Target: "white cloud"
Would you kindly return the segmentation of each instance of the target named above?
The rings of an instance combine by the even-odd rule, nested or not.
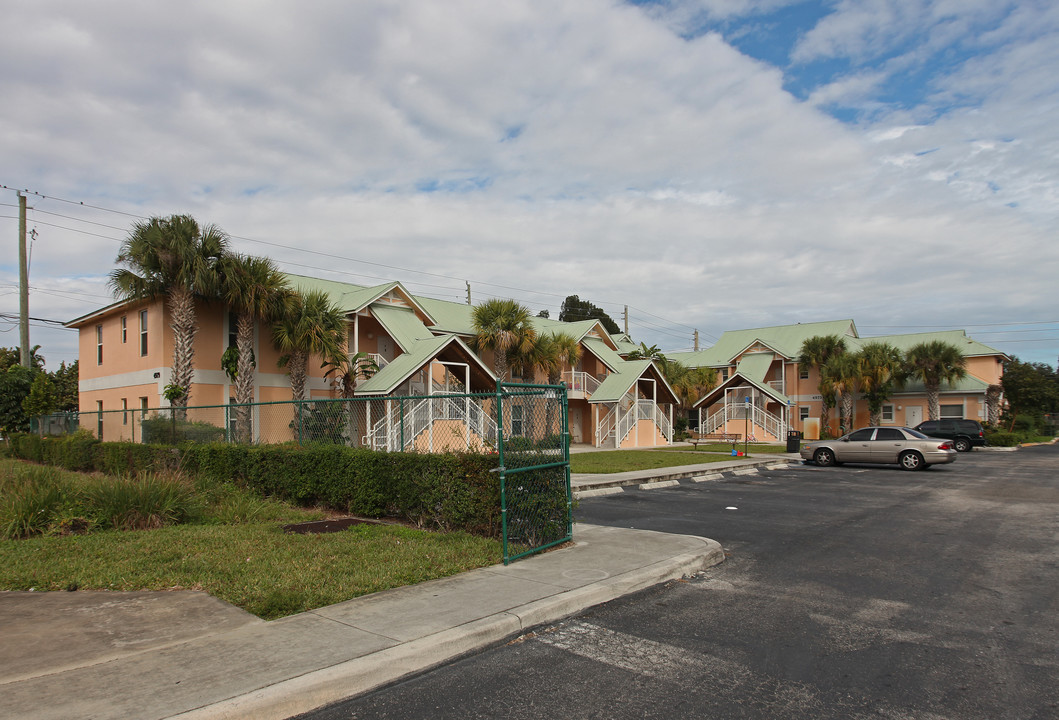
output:
[[[1047,35],[1013,12],[987,41],[991,53],[937,80],[936,97],[976,96],[977,104],[926,118],[915,108],[879,113],[871,125],[842,124],[816,108],[829,102],[870,102],[881,80],[870,66],[800,102],[783,90],[783,71],[747,58],[712,33],[687,41],[638,8],[605,1],[334,3],[327,5],[191,3],[174,12],[115,0],[105,3],[48,2],[47,12],[16,6],[0,35],[0,61],[13,70],[0,78],[6,111],[0,118],[1,182],[138,215],[188,212],[238,235],[298,249],[236,241],[238,249],[272,255],[293,273],[328,274],[355,282],[400,279],[421,293],[460,300],[470,279],[475,298],[504,294],[555,313],[564,295],[578,293],[618,316],[625,304],[668,319],[669,326],[633,309],[633,334],[668,348],[689,347],[692,327],[711,334],[746,326],[849,317],[864,325],[888,323],[962,325],[969,318],[1029,319],[1049,306],[1017,299],[1051,292],[1057,256],[1050,241],[1058,211],[1055,82],[1041,62],[1057,65]],[[34,256],[33,284],[61,294],[33,293],[33,315],[69,319],[105,303],[105,278],[130,218],[34,197],[39,234]],[[881,48],[906,29],[867,30],[886,11],[899,18],[941,18],[950,33],[955,9],[876,4],[874,21],[840,2],[838,18],[804,43],[802,53],[850,52],[851,38],[877,38]],[[693,7],[716,14],[764,12],[776,3],[710,3]],[[44,335],[46,355],[74,356],[72,337]],[[12,258],[0,262],[0,284],[13,284]],[[376,263],[381,267],[310,254],[306,250]],[[105,235],[107,239],[47,226],[45,222]],[[0,289],[0,311],[18,306]],[[0,218],[0,233],[14,234],[13,220]],[[112,226],[86,225],[45,210]]]

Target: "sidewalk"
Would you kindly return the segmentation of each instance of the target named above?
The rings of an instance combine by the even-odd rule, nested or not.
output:
[[[535,626],[553,622],[587,608],[722,562],[724,553],[718,543],[707,538],[577,524],[572,545],[522,560],[367,596],[268,623],[202,593],[0,592],[0,717],[67,720],[71,718],[248,718],[286,718],[372,689],[514,637]],[[720,463],[705,466],[715,473]]]

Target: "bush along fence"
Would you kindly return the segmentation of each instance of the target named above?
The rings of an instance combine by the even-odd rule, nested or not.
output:
[[[237,405],[84,412],[34,418],[31,432],[8,439],[13,456],[75,470],[117,474],[180,469],[188,473],[237,483],[298,504],[323,504],[335,510],[370,517],[398,517],[430,529],[461,529],[478,534],[504,537],[504,563],[570,540],[572,525],[566,392],[564,386],[498,385],[496,393],[315,400]]]

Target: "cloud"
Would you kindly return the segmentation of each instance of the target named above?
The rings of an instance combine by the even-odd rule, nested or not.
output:
[[[840,55],[861,62],[800,101],[785,89],[791,71],[746,56],[714,31],[687,37],[673,31],[674,12],[764,16],[784,3],[674,3],[645,9],[606,1],[334,3],[295,7],[287,3],[194,2],[176,11],[112,0],[98,3],[51,2],[46,13],[18,6],[0,34],[0,60],[13,70],[0,79],[6,109],[0,120],[1,182],[138,216],[187,212],[229,230],[239,251],[273,255],[287,271],[370,284],[397,278],[422,294],[460,301],[470,280],[474,297],[512,296],[555,315],[563,296],[580,293],[617,317],[628,303],[635,337],[668,348],[689,347],[692,328],[718,336],[725,329],[853,316],[860,325],[930,321],[961,327],[968,319],[1008,321],[1043,312],[1040,302],[1021,303],[1026,294],[1050,292],[1057,258],[1050,241],[1058,211],[1054,35],[1041,20],[1055,13],[1013,9],[1000,19],[983,4],[841,3],[808,33],[797,51],[805,63]],[[69,319],[106,303],[105,278],[132,217],[33,196],[31,218],[40,231],[33,257],[33,315]],[[898,69],[921,61],[902,44],[922,31],[904,25],[922,21],[936,43],[979,50],[923,82],[925,103],[896,108],[879,97]],[[870,109],[869,116],[842,123],[823,110],[841,104]],[[73,337],[44,335],[53,353],[73,357]],[[0,282],[11,285],[18,273],[4,264]],[[14,234],[10,218],[0,220],[0,233]],[[0,293],[0,310],[18,306]]]

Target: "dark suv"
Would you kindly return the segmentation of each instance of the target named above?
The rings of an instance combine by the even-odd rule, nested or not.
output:
[[[968,452],[975,446],[982,446],[986,444],[982,426],[978,421],[962,419],[942,419],[925,421],[916,426],[915,429],[929,436],[933,437],[953,440],[954,448],[960,452]]]

